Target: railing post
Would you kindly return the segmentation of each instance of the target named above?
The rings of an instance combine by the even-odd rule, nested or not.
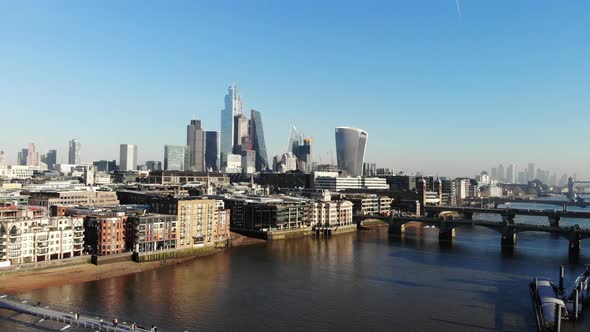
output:
[[[579,293],[577,287],[574,291],[574,303],[573,307],[574,311],[574,320],[577,320],[578,316],[578,308],[579,302],[578,304],[579,298]]]
[[[556,303],[555,306],[555,314],[554,331],[556,332],[560,332],[561,322],[561,307],[560,305]]]
[[[559,289],[563,294],[564,288],[564,266],[562,265],[560,266],[559,279]]]

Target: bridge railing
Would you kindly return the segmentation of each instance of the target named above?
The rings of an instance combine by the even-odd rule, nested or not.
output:
[[[140,324],[137,320],[118,315],[106,318],[105,313],[99,313],[86,310],[79,310],[79,308],[74,309],[70,307],[58,304],[41,302],[40,301],[28,298],[19,298],[9,295],[2,295],[0,301],[4,299],[22,304],[32,306],[30,307],[56,311],[64,315],[70,316],[70,320],[73,320],[76,313],[83,316],[98,320],[103,319],[105,323],[109,323],[115,318],[118,320],[119,324],[131,324],[135,322],[137,325],[148,326],[152,326],[147,324]]]

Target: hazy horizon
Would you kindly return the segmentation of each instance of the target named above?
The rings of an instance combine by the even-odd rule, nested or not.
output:
[[[324,164],[336,159],[333,128],[340,126],[363,128],[369,135],[365,161],[398,171],[454,176],[472,176],[497,165],[514,163],[520,171],[533,161],[537,167],[589,179],[586,132],[590,97],[586,90],[590,82],[588,12],[584,1],[544,4],[533,1],[460,2],[460,8],[454,1],[404,1],[267,3],[187,2],[168,3],[120,2],[83,3],[65,1],[31,4],[16,2],[0,2],[0,55],[0,109],[5,120],[0,136],[0,149],[5,151],[9,163],[15,163],[17,151],[33,141],[41,154],[57,148],[59,161],[67,161],[67,140],[80,139],[82,161],[119,159],[119,143],[138,144],[138,161],[163,160],[164,144],[186,144],[186,127],[194,115],[206,130],[219,130],[223,99],[229,85],[235,81],[244,102],[244,110],[256,109],[261,112],[269,157],[286,152],[291,124],[313,140],[313,159]]]

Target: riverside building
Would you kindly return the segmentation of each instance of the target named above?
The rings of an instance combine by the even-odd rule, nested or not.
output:
[[[84,235],[83,219],[74,217],[47,217],[45,210],[34,208],[19,208],[15,206],[5,206],[0,209],[0,267],[68,258],[82,255]]]

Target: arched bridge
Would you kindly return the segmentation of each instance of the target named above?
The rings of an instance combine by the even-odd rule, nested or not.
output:
[[[554,225],[537,225],[522,223],[516,223],[513,218],[506,218],[502,221],[491,221],[467,219],[456,216],[442,214],[436,217],[406,216],[398,215],[390,216],[368,215],[357,215],[353,217],[359,228],[361,227],[364,220],[375,219],[388,223],[389,227],[389,232],[393,234],[403,234],[405,231],[405,224],[412,222],[418,222],[426,225],[433,226],[439,229],[439,240],[444,241],[451,241],[455,236],[455,228],[465,226],[479,226],[491,229],[501,234],[501,245],[505,247],[512,247],[516,244],[517,233],[531,231],[552,233],[568,239],[569,243],[569,252],[573,255],[579,255],[581,240],[590,238],[590,229],[585,229],[577,227],[562,227]]]

